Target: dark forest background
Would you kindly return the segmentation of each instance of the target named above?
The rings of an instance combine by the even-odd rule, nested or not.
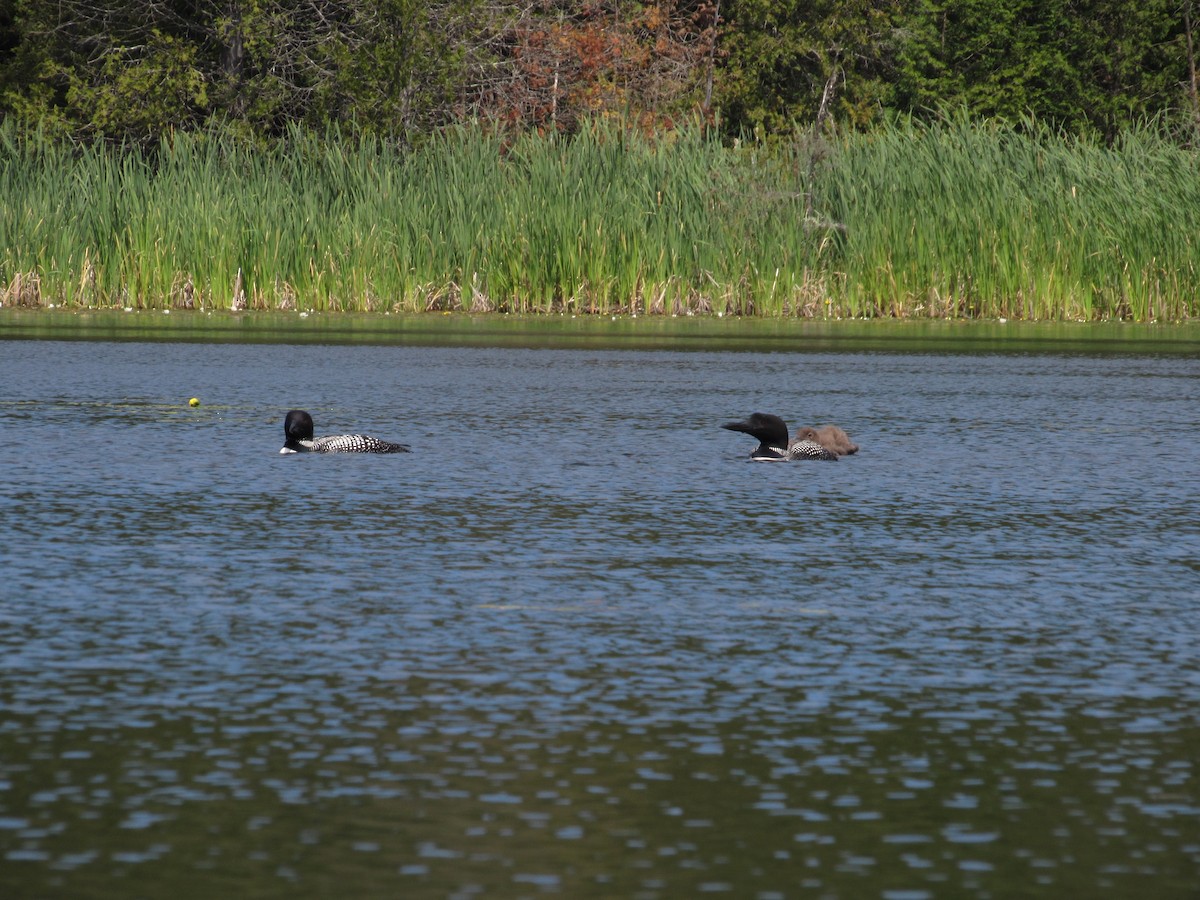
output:
[[[980,118],[1033,119],[1069,133],[1113,140],[1125,127],[1150,119],[1166,119],[1191,141],[1200,122],[1190,0],[515,0],[0,0],[0,113],[23,128],[36,127],[49,136],[152,144],[171,129],[201,130],[216,125],[264,142],[296,125],[415,140],[438,128],[463,122],[570,133],[585,119],[612,117],[654,134],[698,119],[727,137],[769,138],[821,120],[867,130],[898,115],[932,118],[951,108]]]

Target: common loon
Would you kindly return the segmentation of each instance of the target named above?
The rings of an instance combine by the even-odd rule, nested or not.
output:
[[[830,461],[838,461],[839,455],[811,439],[799,439],[789,442],[787,426],[781,418],[772,414],[754,413],[742,422],[729,422],[720,427],[748,434],[760,440],[759,446],[750,454],[750,459],[764,461],[778,461],[808,459]]]
[[[310,414],[302,410],[293,410],[287,413],[284,424],[285,442],[280,451],[281,454],[308,452],[335,453],[343,452],[384,454],[410,452],[407,446],[380,440],[375,438],[357,434],[347,434],[314,439],[314,423]]]

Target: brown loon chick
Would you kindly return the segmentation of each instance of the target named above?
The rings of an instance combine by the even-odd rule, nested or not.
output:
[[[742,422],[732,422],[721,425],[724,429],[746,433],[758,439],[760,444],[750,455],[751,460],[768,461],[779,461],[807,459],[837,461],[839,456],[816,441],[808,439],[789,440],[787,426],[780,417],[770,414],[754,413]]]
[[[406,445],[397,444],[358,434],[347,434],[314,439],[314,423],[310,414],[302,410],[292,410],[286,416],[284,426],[285,442],[279,453],[283,454],[309,452],[328,453],[371,453],[382,454],[410,452]]]
[[[838,426],[827,425],[817,428],[806,426],[798,429],[795,436],[797,440],[812,440],[839,456],[855,454],[859,449],[858,445],[853,443],[845,431]]]

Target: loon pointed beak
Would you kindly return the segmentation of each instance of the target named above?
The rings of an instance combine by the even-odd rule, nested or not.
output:
[[[721,425],[721,428],[744,433],[748,433],[749,423],[745,422],[731,422]]]

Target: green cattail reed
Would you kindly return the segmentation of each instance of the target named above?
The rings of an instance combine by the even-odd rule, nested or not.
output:
[[[573,136],[499,135],[465,127],[438,133],[411,150],[378,138],[291,131],[275,145],[255,149],[222,132],[168,135],[154,151],[62,144],[0,124],[0,303],[227,310],[241,296],[249,310],[469,311],[473,312],[715,314],[829,317],[1009,317],[1027,319],[1180,319],[1196,315],[1200,286],[1200,167],[1195,156],[1152,125],[1129,133],[1110,147],[1053,133],[1030,122],[1019,128],[949,119],[932,125],[905,123],[834,139],[819,165],[807,165],[805,147],[725,146],[691,130],[655,140],[600,122]]]

